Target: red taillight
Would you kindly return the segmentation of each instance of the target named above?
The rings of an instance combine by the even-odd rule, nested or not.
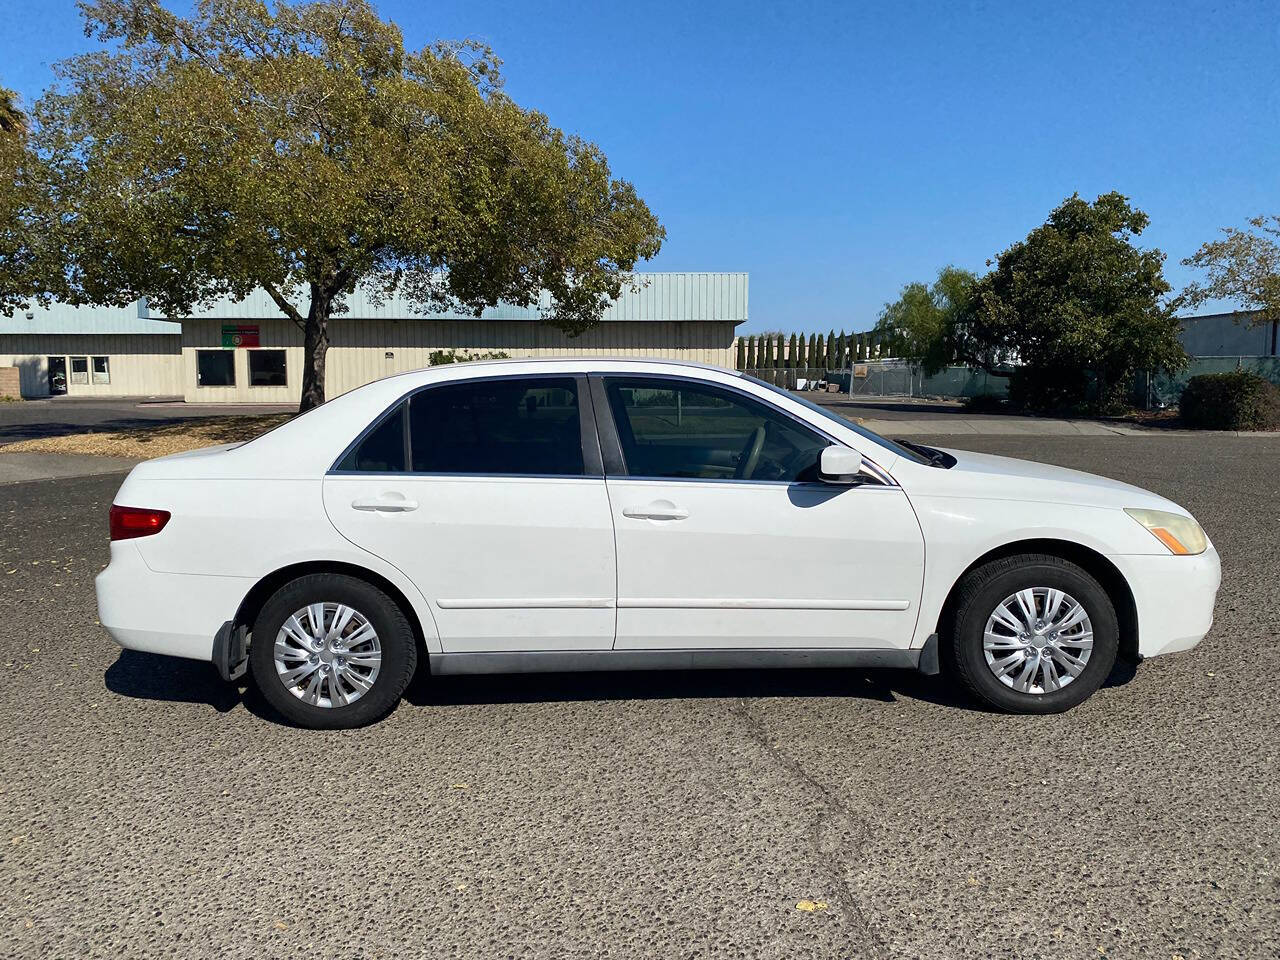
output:
[[[110,509],[110,539],[114,541],[147,536],[157,533],[164,528],[171,516],[169,511],[138,508],[112,505]]]

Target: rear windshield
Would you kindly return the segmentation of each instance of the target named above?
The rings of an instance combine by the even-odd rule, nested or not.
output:
[[[746,374],[742,374],[743,378],[766,388],[772,392],[786,397],[803,405],[807,408],[840,426],[853,431],[864,438],[885,448],[897,455],[910,461],[924,465],[931,465],[931,461],[922,454],[876,433],[792,392]]]

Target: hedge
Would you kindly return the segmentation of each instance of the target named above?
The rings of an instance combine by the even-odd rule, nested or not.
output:
[[[1255,373],[1244,371],[1193,376],[1188,382],[1182,393],[1180,407],[1182,420],[1189,426],[1206,429],[1229,430],[1280,430],[1280,388]]]

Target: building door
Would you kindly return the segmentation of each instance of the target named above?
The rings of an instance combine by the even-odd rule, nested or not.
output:
[[[66,357],[62,356],[47,356],[48,382],[50,395],[64,395],[67,391]]]

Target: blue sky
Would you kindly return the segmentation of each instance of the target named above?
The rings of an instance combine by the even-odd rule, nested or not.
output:
[[[836,3],[770,2],[599,3],[383,0],[377,8],[401,26],[411,47],[439,38],[473,37],[490,43],[504,61],[508,94],[604,147],[617,174],[633,181],[668,229],[664,251],[645,269],[750,271],[752,321],[743,329],[864,330],[905,282],[930,278],[947,262],[974,269],[1035,227],[1064,196],[1120,190],[1150,214],[1153,223],[1141,241],[1168,253],[1167,277],[1179,287],[1192,277],[1178,262],[1224,225],[1240,225],[1250,214],[1280,212],[1280,22],[1274,2],[1069,2]],[[88,47],[72,0],[4,0],[0,7],[0,82],[33,99],[51,79],[50,63]]]

